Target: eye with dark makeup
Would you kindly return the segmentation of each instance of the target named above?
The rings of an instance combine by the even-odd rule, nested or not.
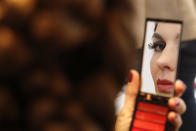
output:
[[[160,52],[165,48],[166,44],[164,41],[158,41],[148,44],[148,46],[150,49],[154,49],[155,52]]]

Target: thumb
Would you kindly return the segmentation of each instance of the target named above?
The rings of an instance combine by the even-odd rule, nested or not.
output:
[[[128,83],[127,85],[126,92],[124,107],[125,108],[127,108],[131,111],[133,111],[135,106],[136,100],[138,94],[139,88],[139,75],[137,71],[135,70],[131,70],[130,73],[130,77],[132,76],[132,78],[130,78]]]
[[[127,85],[125,98],[125,102],[123,107],[119,113],[119,114],[116,121],[115,130],[118,131],[128,131],[132,120],[134,109],[136,101],[137,96],[139,89],[139,75],[137,71],[135,70],[131,70],[130,72],[130,76],[129,81]]]

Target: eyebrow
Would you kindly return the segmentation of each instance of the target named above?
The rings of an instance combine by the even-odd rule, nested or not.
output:
[[[152,37],[153,38],[155,38],[159,40],[164,41],[163,37],[159,34],[155,32]],[[178,33],[176,37],[176,39],[179,39],[180,37],[180,33]]]
[[[160,34],[156,33],[154,33],[152,37],[155,38],[160,39],[158,40],[164,41],[164,40]]]

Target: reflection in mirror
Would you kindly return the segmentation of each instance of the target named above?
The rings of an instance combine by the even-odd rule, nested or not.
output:
[[[141,72],[142,80],[141,88],[141,92],[146,93],[148,93],[160,96],[168,97],[172,97],[174,89],[173,90],[173,85],[176,78],[177,69],[179,52],[180,42],[181,32],[181,28],[182,24],[179,22],[175,22],[147,20],[146,25],[146,29],[144,42],[143,49],[143,56]]]

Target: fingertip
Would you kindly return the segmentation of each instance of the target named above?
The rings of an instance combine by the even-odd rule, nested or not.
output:
[[[180,104],[180,99],[176,97],[172,98],[171,97],[168,101],[168,104],[171,109],[173,109],[177,108]]]
[[[168,115],[168,120],[173,123],[176,119],[177,118],[177,114],[174,112],[169,112]]]
[[[172,98],[171,97],[168,101],[168,104],[170,108],[173,108],[175,105],[174,99]]]
[[[131,79],[131,81],[129,81],[127,86],[126,93],[127,95],[131,97],[132,96],[134,96],[138,94],[139,88],[139,74],[136,70],[132,69],[130,71],[129,77],[133,77],[128,79]]]
[[[139,85],[139,74],[136,70],[132,69],[130,71],[131,75],[129,75],[133,78],[131,78],[131,82],[128,82],[128,85],[133,87],[137,87],[138,89]]]
[[[179,128],[180,128],[182,124],[182,120],[180,115],[174,112],[169,112],[168,115],[168,121],[173,125],[173,129],[175,130],[179,130]]]
[[[137,76],[138,78],[139,76],[139,74],[137,70],[131,69],[131,72]]]
[[[132,78],[131,82],[128,82],[126,90],[125,101],[124,105],[124,109],[125,109],[131,112],[132,111],[134,110],[136,99],[139,92],[139,73],[135,70],[130,70],[131,75],[129,75],[130,78],[130,76],[132,77],[131,80]]]
[[[131,69],[129,74],[129,78],[132,78],[131,79],[132,80],[128,82],[130,82],[134,81],[138,79],[139,79],[139,74],[136,70],[132,69]],[[130,79],[129,79],[129,80],[130,80]]]
[[[186,88],[186,86],[183,81],[179,80],[176,80],[175,84],[175,88],[176,86],[177,88],[185,90]]]
[[[182,99],[178,97],[173,97],[175,98],[170,98],[168,101],[169,108],[178,113],[179,114],[183,114],[186,110],[186,105]]]
[[[181,96],[185,91],[186,90],[186,86],[183,81],[179,80],[178,79],[175,83],[175,92],[177,96]]]

